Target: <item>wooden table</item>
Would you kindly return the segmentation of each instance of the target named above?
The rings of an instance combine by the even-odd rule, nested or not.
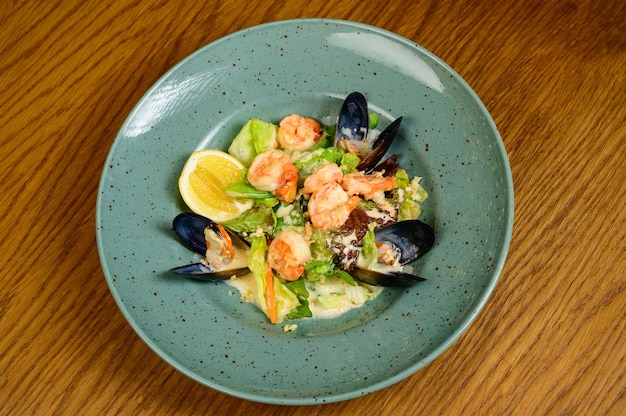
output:
[[[4,2],[0,8],[0,116],[1,142],[0,245],[2,286],[0,290],[0,413],[10,415],[41,414],[229,414],[316,415],[489,414],[499,415],[580,414],[626,414],[626,2],[619,0],[593,1],[388,1],[386,6],[356,1],[280,1],[233,0],[214,3],[169,1],[149,2],[68,0],[44,2]],[[190,380],[160,359],[135,334],[114,303],[99,265],[94,224],[97,189],[104,160],[120,126],[138,100],[161,75],[194,50],[233,31],[269,21],[300,17],[324,17],[354,20],[393,31],[420,44],[446,61],[470,83],[489,109],[501,133],[510,158],[515,187],[515,223],[510,253],[498,285],[482,313],[457,342],[426,368],[391,387],[354,400],[310,407],[285,407],[254,403],[221,394]]]

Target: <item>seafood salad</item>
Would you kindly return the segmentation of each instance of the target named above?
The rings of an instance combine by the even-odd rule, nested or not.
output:
[[[233,218],[218,220],[194,212],[178,214],[172,226],[182,242],[203,256],[202,261],[174,268],[172,272],[203,280],[222,280],[236,287],[244,300],[258,306],[273,324],[292,319],[332,317],[359,306],[378,295],[383,287],[412,285],[424,279],[403,270],[404,266],[429,250],[434,242],[435,235],[432,227],[418,219],[421,214],[421,203],[428,197],[418,177],[411,177],[399,163],[397,154],[385,157],[403,118],[398,118],[382,131],[378,129],[378,115],[368,110],[366,99],[361,93],[354,92],[346,97],[335,124],[325,125],[312,118],[297,114],[287,115],[277,124],[257,119],[250,120],[228,147],[228,155],[237,159],[243,167],[240,179],[228,185],[226,193],[234,199],[251,202]]]

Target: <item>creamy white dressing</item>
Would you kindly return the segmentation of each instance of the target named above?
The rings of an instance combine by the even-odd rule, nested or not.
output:
[[[286,217],[290,215],[295,206],[296,205],[289,204],[291,205],[282,205],[277,209],[276,214],[277,217],[280,218]]]
[[[256,295],[256,286],[252,272],[247,274],[239,277],[234,276],[224,282],[229,285],[239,290],[242,300],[247,303],[251,303],[259,307],[258,297]]]
[[[363,141],[361,145],[361,153],[364,157],[368,155],[372,150],[372,147],[374,142],[379,136],[381,132],[381,130],[377,129],[371,129],[367,131],[367,133],[366,137]]]
[[[321,319],[328,319],[335,318],[353,309],[360,307],[367,301],[376,297],[382,292],[383,288],[374,286],[364,285],[352,286],[337,278],[326,279],[325,284],[317,284],[307,281],[305,282],[309,295],[309,307],[314,318]],[[254,277],[250,273],[241,277],[234,277],[225,281],[229,285],[239,290],[241,299],[245,302],[250,303],[260,308]],[[337,304],[329,307],[320,301],[324,296],[332,298]]]
[[[232,247],[234,251],[232,257],[228,250],[223,251],[224,247],[228,246],[227,242],[223,237],[219,236],[208,226],[204,231],[204,235],[207,245],[207,249],[203,260],[206,264],[210,264],[213,269],[218,271],[242,268],[247,266],[249,258],[249,248],[239,238],[235,237],[231,238]]]
[[[375,297],[382,291],[382,287],[365,286],[351,286],[339,278],[327,279],[323,284],[316,285],[310,282],[306,282],[307,288],[309,292],[309,306],[312,312],[313,316],[322,319],[326,319],[338,317],[348,311],[362,306],[365,302]],[[322,297],[328,297],[337,303],[331,307],[321,301]],[[356,291],[365,291],[362,293],[353,293]]]
[[[397,194],[399,203],[400,202],[404,202],[405,192],[406,191],[402,188],[397,188]]]
[[[374,219],[381,219],[387,222],[388,221],[393,221],[394,219],[390,214],[388,211],[386,211],[375,209],[365,210],[366,215]]]
[[[394,264],[389,264],[381,262],[376,262],[372,264],[368,264],[366,260],[360,254],[357,260],[357,267],[364,269],[368,269],[379,272],[383,273],[404,271],[404,266],[399,264],[398,259]]]

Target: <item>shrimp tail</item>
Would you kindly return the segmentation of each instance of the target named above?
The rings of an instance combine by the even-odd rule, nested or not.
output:
[[[294,201],[297,193],[298,173],[297,168],[293,165],[286,165],[285,170],[281,178],[284,184],[276,190],[276,197],[281,201],[285,203],[290,203]]]

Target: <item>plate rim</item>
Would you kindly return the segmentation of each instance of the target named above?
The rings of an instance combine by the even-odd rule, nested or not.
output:
[[[469,83],[448,64],[432,52],[415,42],[403,36],[379,27],[355,21],[329,18],[296,18],[268,22],[243,28],[216,39],[200,47],[186,56],[167,70],[147,89],[128,114],[116,134],[104,162],[97,192],[95,223],[99,259],[109,290],[122,314],[134,331],[145,344],[162,359],[178,371],[202,385],[232,396],[261,403],[289,405],[311,405],[343,401],[362,396],[390,386],[414,374],[432,362],[451,346],[469,327],[484,308],[492,294],[502,274],[510,248],[514,223],[514,191],[512,173],[508,156],[503,140],[489,111]],[[137,323],[117,292],[108,265],[102,239],[102,196],[105,189],[106,172],[124,130],[142,106],[146,98],[161,86],[170,75],[202,53],[215,46],[254,31],[267,29],[277,26],[306,25],[319,23],[353,27],[380,34],[426,55],[430,59],[440,65],[461,85],[480,109],[498,145],[498,154],[502,161],[505,184],[504,188],[507,192],[506,209],[503,214],[507,217],[501,238],[503,243],[496,254],[498,260],[494,265],[491,278],[465,320],[441,343],[429,353],[405,369],[382,381],[339,394],[302,398],[288,398],[276,396],[264,396],[227,387],[202,378],[192,370],[184,367],[159,347]]]

